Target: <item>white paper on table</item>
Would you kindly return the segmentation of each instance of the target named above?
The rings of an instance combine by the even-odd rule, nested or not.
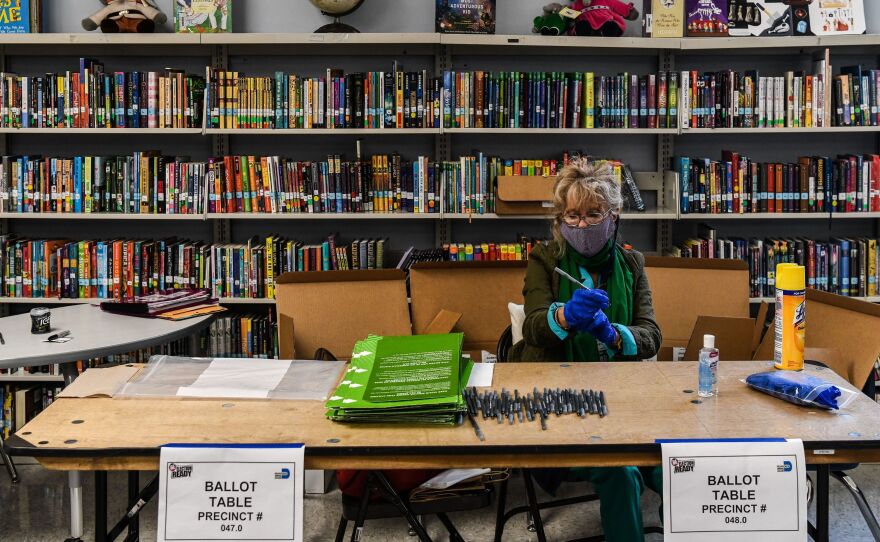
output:
[[[467,387],[491,387],[494,371],[495,363],[474,363],[467,383]]]
[[[240,397],[263,398],[267,397],[269,392],[275,389],[290,368],[291,360],[222,358],[215,358],[191,386],[183,386],[178,389],[177,396],[204,397]]]

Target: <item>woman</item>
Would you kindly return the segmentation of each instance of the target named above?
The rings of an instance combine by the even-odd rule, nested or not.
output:
[[[582,158],[561,169],[554,190],[553,242],[535,247],[530,253],[523,291],[526,317],[523,327],[523,340],[513,346],[510,358],[514,361],[565,361],[569,362],[637,360],[653,357],[660,347],[661,333],[655,321],[650,288],[644,270],[644,256],[616,244],[622,200],[620,188],[608,164],[598,167]],[[659,469],[641,470],[635,467],[552,469],[535,473],[539,484],[552,493],[565,479],[580,479],[592,482],[600,499],[600,513],[607,542],[643,541],[640,495],[646,482],[651,488],[659,491],[662,478]],[[553,271],[558,267],[590,288],[583,289]]]

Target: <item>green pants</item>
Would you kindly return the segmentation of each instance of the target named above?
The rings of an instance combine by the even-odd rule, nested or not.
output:
[[[578,478],[592,483],[600,500],[600,513],[603,531],[607,542],[642,542],[644,538],[642,515],[640,503],[641,494],[646,486],[660,493],[662,489],[662,472],[659,467],[649,468],[627,467],[597,467],[593,468],[572,468],[572,474]]]

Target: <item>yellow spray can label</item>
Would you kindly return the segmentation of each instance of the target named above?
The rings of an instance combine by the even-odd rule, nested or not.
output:
[[[806,314],[804,280],[804,268],[791,264],[781,264],[777,269],[777,279],[775,325],[775,346],[774,359],[776,368],[784,370],[802,370],[804,365],[804,356],[806,323],[805,318]]]

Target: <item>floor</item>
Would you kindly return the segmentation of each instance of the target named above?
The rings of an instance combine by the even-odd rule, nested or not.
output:
[[[62,542],[68,535],[68,493],[65,485],[66,475],[60,472],[47,471],[36,465],[21,465],[20,470],[22,481],[14,486],[0,469],[0,542]],[[545,519],[549,540],[560,540],[596,534],[599,523],[597,503],[590,503],[546,513]],[[832,481],[831,509],[832,513],[831,540],[839,542],[870,542],[872,538],[851,498],[837,482]],[[325,495],[308,495],[305,502],[306,513],[305,540],[314,542],[333,540],[338,523],[340,509],[338,492],[332,491]],[[451,514],[453,521],[468,541],[492,541],[494,530],[494,508]],[[362,541],[414,542],[415,538],[408,537],[406,523],[400,519],[367,522]],[[880,511],[880,465],[864,465],[852,473],[855,480],[866,493],[873,508]],[[111,521],[121,515],[124,503],[113,498],[126,495],[124,474],[110,474]],[[536,540],[535,536],[526,530],[525,516],[521,516],[510,521],[503,540],[516,542]],[[148,504],[142,517],[141,541],[154,541],[157,505],[154,501]],[[643,498],[642,507],[646,525],[658,525],[659,497],[648,491]],[[85,488],[85,542],[94,540],[91,507],[92,500],[91,479],[87,476]],[[429,518],[427,524],[430,535],[437,541],[447,541],[439,521]],[[511,504],[522,502],[524,493],[518,479],[511,483],[509,500]],[[567,490],[573,493],[585,492],[587,487],[568,483]],[[646,539],[650,542],[662,540],[661,535],[649,535]]]

